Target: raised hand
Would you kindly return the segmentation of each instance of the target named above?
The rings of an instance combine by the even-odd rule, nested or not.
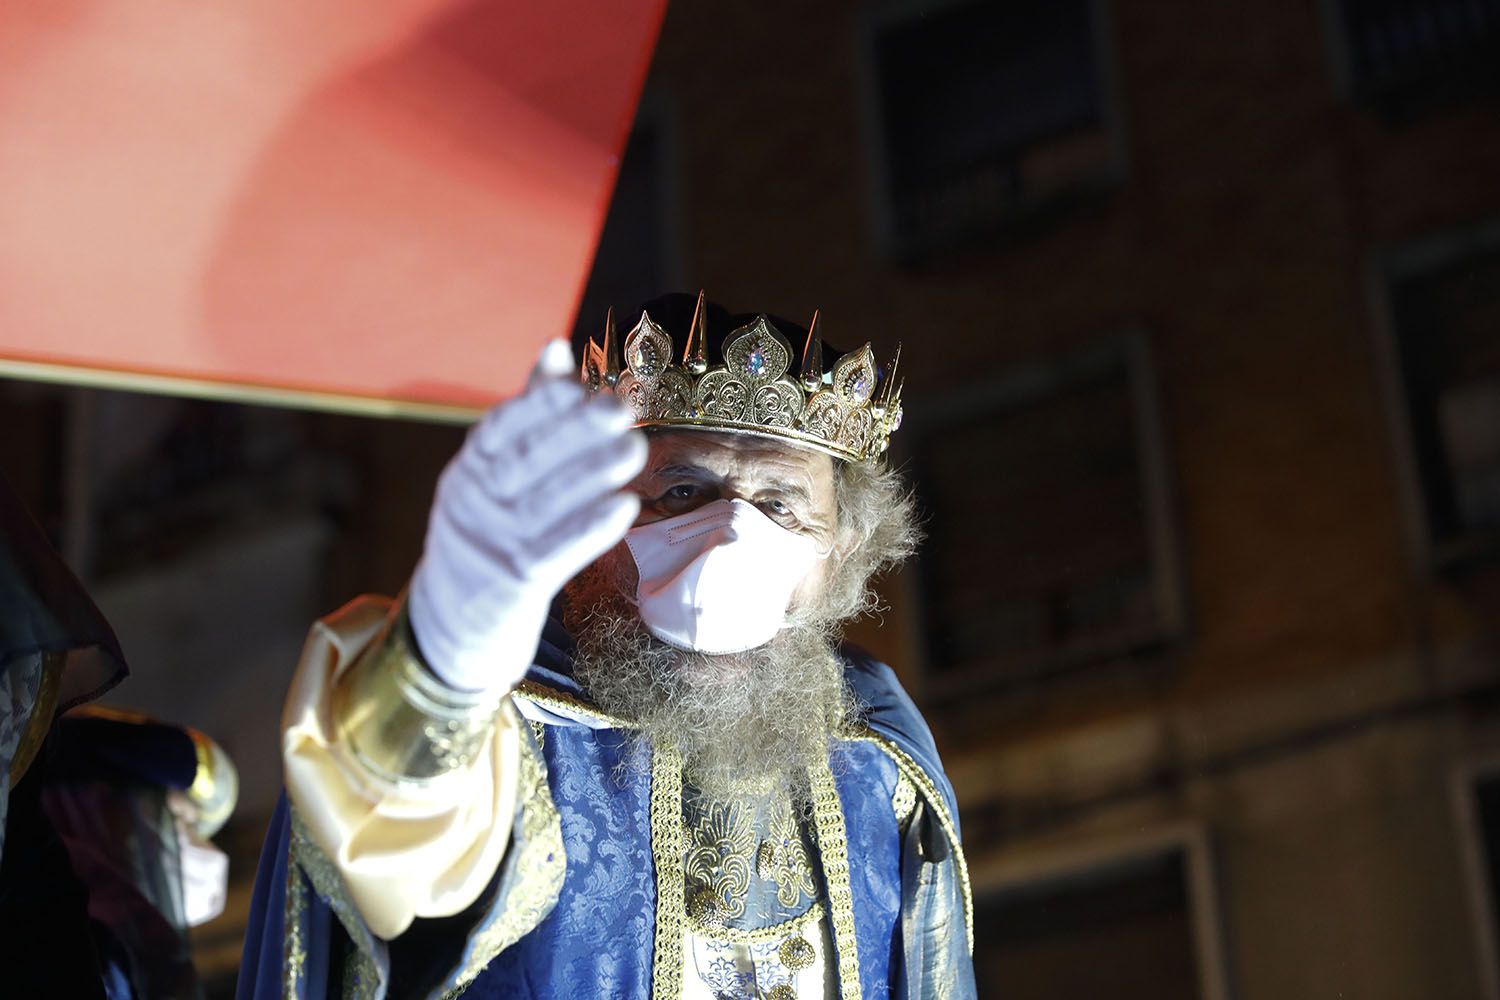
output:
[[[643,468],[647,452],[644,434],[631,428],[631,414],[610,395],[590,397],[577,381],[570,349],[558,339],[547,343],[523,393],[487,412],[440,477],[429,519],[424,551],[410,584],[407,614],[426,663],[450,686],[464,690],[493,690],[512,687],[529,668],[552,599],[568,580],[618,542],[638,514],[639,498],[623,489]]]

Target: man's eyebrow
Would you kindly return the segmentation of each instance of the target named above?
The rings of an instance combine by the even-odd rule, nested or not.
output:
[[[769,489],[787,496],[795,500],[811,504],[811,492],[802,483],[788,480],[779,480],[769,484]]]
[[[721,481],[722,477],[701,466],[676,463],[668,463],[652,471],[652,476],[675,478],[685,478],[706,481]]]

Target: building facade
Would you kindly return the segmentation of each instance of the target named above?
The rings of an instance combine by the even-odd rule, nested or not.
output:
[[[640,124],[657,152],[626,163],[625,178],[656,177],[655,231],[607,236],[595,284],[608,282],[610,238],[658,253],[661,271],[732,306],[821,318],[830,341],[905,347],[909,420],[901,447],[930,517],[928,549],[890,587],[884,626],[857,636],[896,664],[935,725],[958,790],[976,883],[981,977],[1009,997],[1497,997],[1490,799],[1500,728],[1495,717],[1500,366],[1500,16],[1495,5],[1323,3],[1231,6],[1121,0],[1004,4],[675,4],[669,11]]]
[[[889,610],[854,636],[896,667],[933,724],[959,796],[977,903],[978,967],[987,992],[1029,1000],[1084,996],[1266,1000],[1500,1000],[1496,905],[1500,841],[1500,13],[1496,0],[1225,5],[1122,0],[677,3],[670,6],[578,328],[666,288],[701,289],[726,306],[821,320],[832,343],[904,349],[908,422],[894,443],[927,512],[929,543],[916,563],[885,584]],[[461,437],[457,429],[3,383],[0,416],[30,432],[0,440],[2,465],[98,593],[138,669],[118,699],[204,728],[231,749],[248,778],[235,895],[200,956],[229,983],[254,854],[274,790],[276,709],[306,622],[353,592],[399,589],[418,551],[433,479]],[[238,601],[255,626],[227,639],[214,615]]]

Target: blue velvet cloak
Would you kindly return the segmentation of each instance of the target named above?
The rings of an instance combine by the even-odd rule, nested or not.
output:
[[[513,698],[543,736],[527,748],[546,763],[532,800],[543,808],[516,819],[506,857],[486,891],[468,911],[443,920],[421,920],[393,943],[375,939],[358,919],[321,852],[311,846],[283,795],[268,832],[255,887],[239,982],[240,1000],[353,996],[506,998],[643,997],[651,996],[656,894],[650,823],[650,775],[616,766],[627,747],[626,734],[588,713],[570,669],[572,641],[556,622],[549,624],[528,681]],[[845,997],[973,997],[970,889],[958,837],[956,804],[928,729],[889,667],[850,647],[842,650],[848,682],[866,710],[863,730],[835,746],[830,761],[847,833],[859,984],[840,984]],[[890,804],[899,772],[919,789],[918,808],[903,831]],[[524,935],[510,942],[507,929],[526,908]],[[538,873],[555,865],[558,877],[550,883]],[[536,904],[537,883],[544,882],[547,898]],[[496,940],[509,945],[494,955]]]

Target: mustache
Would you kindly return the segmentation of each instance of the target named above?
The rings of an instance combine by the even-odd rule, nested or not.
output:
[[[685,774],[698,790],[714,799],[799,791],[802,773],[809,764],[826,756],[830,739],[859,714],[831,640],[837,625],[804,608],[770,642],[742,653],[716,657],[675,648],[650,635],[627,596],[635,588],[632,559],[612,551],[578,576],[564,591],[563,619],[576,644],[574,674],[597,706],[638,725],[628,766],[649,767],[650,746],[667,740],[683,757]]]

